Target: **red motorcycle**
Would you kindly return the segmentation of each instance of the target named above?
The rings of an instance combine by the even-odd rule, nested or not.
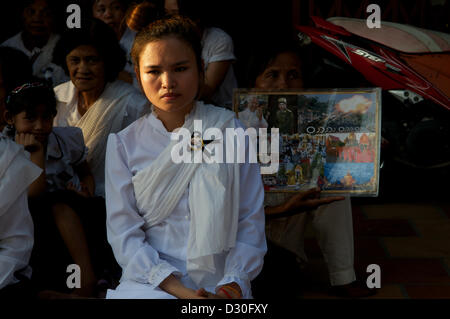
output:
[[[318,17],[312,17],[315,26],[295,26],[300,32],[298,36],[303,45],[312,43],[319,60],[313,73],[318,82],[323,84],[326,79],[339,77],[337,82],[344,87],[373,86],[382,88],[382,161],[391,160],[412,168],[425,170],[445,168],[448,173],[450,162],[450,36],[427,30],[390,23],[383,23],[379,30],[368,29],[365,20],[342,18],[332,18],[327,21]],[[407,35],[416,29],[415,39]]]

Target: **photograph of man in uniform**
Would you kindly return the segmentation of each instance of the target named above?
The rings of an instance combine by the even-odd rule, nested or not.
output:
[[[292,111],[287,108],[287,99],[284,97],[280,97],[278,100],[278,109],[276,113],[275,125],[274,126],[279,128],[279,133],[282,134],[294,134],[294,115]]]

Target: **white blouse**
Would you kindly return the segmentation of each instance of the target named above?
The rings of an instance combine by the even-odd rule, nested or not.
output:
[[[198,289],[186,274],[187,245],[190,223],[190,213],[187,189],[172,213],[165,221],[151,227],[147,231],[143,230],[144,220],[137,208],[132,179],[135,174],[152,163],[170,142],[171,133],[167,131],[160,120],[152,113],[141,118],[124,130],[109,136],[106,159],[106,195],[108,240],[112,247],[116,258],[123,270],[121,283],[115,291],[108,291],[107,298],[174,298],[158,288],[159,284],[171,274],[175,275],[189,288]],[[264,230],[265,219],[263,207],[264,193],[258,164],[242,163],[240,170],[240,183],[242,191],[240,199],[240,213],[236,245],[227,253],[220,257],[225,264],[225,275],[215,287],[204,287],[214,293],[216,287],[234,281],[238,283],[242,289],[244,298],[251,298],[250,281],[255,278],[262,268],[264,255],[267,249]],[[242,126],[236,119],[236,128]],[[204,197],[197,200],[209,200]]]

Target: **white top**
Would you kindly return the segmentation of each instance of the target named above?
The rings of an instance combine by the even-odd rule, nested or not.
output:
[[[35,47],[33,50],[29,51],[25,46],[22,39],[22,32],[21,32],[1,43],[1,46],[8,46],[22,51],[25,55],[31,59],[35,54],[39,54],[32,65],[33,71],[33,75],[42,79],[51,80],[54,87],[55,86],[69,80],[69,78],[65,73],[62,67],[52,63],[54,48],[60,37],[60,36],[52,33],[47,43],[44,47],[40,48]]]
[[[77,127],[54,127],[52,132],[49,136],[47,148],[46,161],[45,168],[48,191],[52,191],[66,189],[68,183],[70,182],[74,184],[74,186],[80,190],[80,180],[74,169],[76,166],[85,161],[88,153],[88,149],[85,145],[81,129]]]
[[[133,81],[133,86],[139,90],[140,90],[140,87],[135,75],[134,67],[133,62],[131,56],[131,50],[136,36],[136,32],[126,27],[125,31],[121,38],[119,42],[120,46],[125,50],[126,56],[126,63],[124,69],[124,70],[132,75]]]
[[[247,128],[248,128],[252,127],[256,129],[263,128],[267,128],[268,124],[263,115],[261,118],[261,121],[258,117],[255,109],[255,112],[253,112],[247,107],[244,111],[240,112],[239,113],[239,118],[244,124]]]
[[[169,274],[174,274],[188,287],[197,288],[187,275],[186,268],[187,246],[191,214],[188,201],[188,188],[184,193],[170,216],[164,221],[143,231],[145,221],[137,209],[132,180],[133,176],[153,162],[171,141],[171,134],[152,113],[143,117],[118,134],[111,134],[108,143],[106,161],[106,186],[107,226],[108,240],[112,247],[116,258],[123,270],[121,283],[115,291],[108,291],[107,298],[143,298],[171,298],[171,296],[161,291],[158,286]],[[238,230],[235,247],[218,259],[225,264],[224,276],[216,286],[234,281],[238,283],[243,291],[244,298],[251,298],[250,281],[260,272],[267,247],[265,239],[263,202],[264,196],[258,164],[243,163],[240,169],[240,188],[245,191],[240,198]],[[204,287],[213,293],[216,287]],[[236,127],[243,126],[236,120]],[[199,198],[199,200],[209,200],[209,198]],[[140,286],[135,289],[137,282]]]
[[[212,27],[207,29],[203,32],[202,43],[202,58],[204,62],[204,66],[205,72],[210,63],[221,61],[232,61],[236,60],[232,38],[225,32],[218,28]],[[223,81],[212,98],[213,104],[220,106],[226,107],[231,109],[233,97],[233,89],[238,87],[236,78],[235,77],[232,65],[231,65]]]
[[[20,270],[26,277],[31,277],[31,269],[28,264],[34,242],[34,232],[32,219],[28,210],[27,191],[30,184],[41,174],[42,170],[31,162],[28,158],[29,154],[24,151],[23,147],[11,141],[0,133],[0,241],[0,290],[8,285],[19,282],[14,276],[15,272]]]

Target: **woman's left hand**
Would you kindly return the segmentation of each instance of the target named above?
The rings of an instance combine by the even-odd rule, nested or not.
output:
[[[203,297],[209,299],[222,299],[224,298],[217,295],[207,291],[203,288],[201,288],[196,290],[196,295],[200,297]]]
[[[301,192],[288,200],[285,204],[285,211],[290,211],[294,210],[301,211],[306,211],[314,209],[322,205],[329,204],[336,201],[340,201],[346,198],[343,196],[336,196],[320,198],[320,194],[321,190],[317,187],[306,191]]]
[[[219,297],[217,298],[226,299],[241,299],[242,297],[242,291],[240,287],[236,282],[232,282],[232,283],[227,284],[220,287],[217,291],[216,297],[217,296]]]
[[[80,182],[80,184],[81,190],[78,190],[72,182],[69,182],[66,187],[68,189],[66,190],[71,190],[75,192],[84,197],[88,198],[93,196],[90,191],[88,187],[82,182]]]

